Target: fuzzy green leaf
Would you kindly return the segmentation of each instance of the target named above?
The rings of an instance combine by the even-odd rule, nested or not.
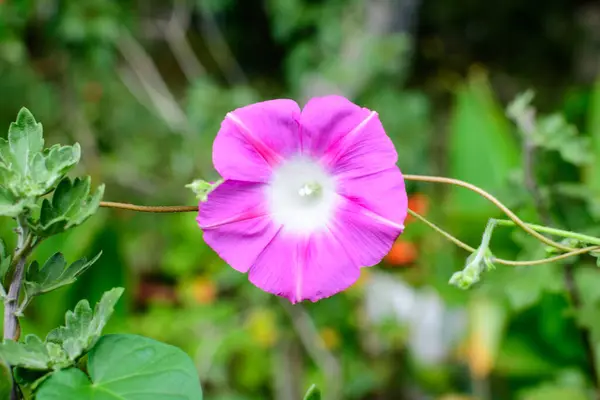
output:
[[[59,233],[79,225],[96,212],[99,206],[100,201],[104,193],[104,185],[100,185],[94,194],[90,194],[90,184],[91,180],[89,176],[83,179],[77,178],[72,181],[68,178],[63,179],[58,185],[54,193],[51,201],[44,199],[41,208],[39,224],[35,226],[36,232],[43,236],[48,236]]]
[[[68,267],[63,255],[61,253],[57,253],[50,257],[43,266],[40,268],[38,263],[34,261],[28,269],[25,280],[24,286],[26,295],[30,298],[40,294],[49,292],[58,288],[72,283],[93,264],[98,260],[102,253],[101,252],[90,260],[83,258],[73,263]]]
[[[60,327],[51,331],[46,338],[47,343],[54,343],[62,348],[68,357],[70,361],[74,361],[80,356],[93,347],[100,336],[103,329],[113,312],[116,304],[123,292],[123,288],[114,288],[103,295],[93,311],[92,310],[87,300],[83,300],[78,303],[73,311],[67,311],[65,318],[65,326]]]
[[[8,141],[10,152],[2,154],[3,161],[22,177],[27,177],[30,172],[30,166],[34,156],[42,151],[44,143],[42,124],[37,122],[29,110],[22,107],[17,116],[17,120],[10,124],[8,135]]]
[[[71,398],[82,400],[102,399],[107,400],[132,400],[136,399],[157,400],[168,398],[184,400],[203,400],[202,391],[194,363],[183,351],[173,346],[158,342],[151,339],[135,335],[107,335],[102,337],[90,352],[87,367],[89,377],[79,369],[73,368],[56,372],[41,384],[36,396],[36,400],[60,400]]]
[[[22,213],[27,206],[34,204],[30,201],[27,201],[27,199],[20,199],[15,196],[12,192],[0,186],[0,216],[15,217]]]
[[[17,199],[32,198],[43,195],[51,191],[71,167],[78,163],[81,151],[79,145],[67,146],[55,145],[48,149],[43,149],[44,144],[42,124],[36,121],[32,114],[24,107],[18,114],[16,122],[11,123],[8,135],[8,140],[0,139],[0,184],[14,195]],[[27,207],[34,205],[26,203]]]
[[[46,347],[39,337],[33,335],[27,335],[24,342],[17,342],[10,340],[6,340],[2,343],[0,343],[0,358],[10,365],[14,366],[18,366],[30,369],[39,370],[43,370],[48,369],[51,359]]]

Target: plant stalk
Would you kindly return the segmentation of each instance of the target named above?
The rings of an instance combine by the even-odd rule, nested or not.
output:
[[[15,255],[13,260],[14,270],[7,296],[4,302],[4,327],[3,338],[6,339],[18,340],[20,329],[18,320],[16,313],[18,306],[18,301],[26,266],[27,259],[32,249],[32,238],[26,224],[26,216],[20,216],[16,218],[18,225],[16,231],[18,236],[17,247],[15,250]]]

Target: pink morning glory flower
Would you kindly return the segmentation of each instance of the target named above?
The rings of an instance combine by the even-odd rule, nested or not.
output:
[[[206,202],[202,202],[197,220],[207,243],[233,268],[248,275],[251,282],[265,291],[285,297],[294,303],[307,299],[313,302],[337,293],[351,286],[359,278],[360,268],[376,265],[386,255],[402,230],[407,211],[407,198],[403,177],[397,165],[397,154],[376,113],[356,105],[341,96],[328,96],[311,99],[302,110],[295,101],[284,99],[261,102],[237,109],[227,114],[215,139],[212,162],[224,181],[208,194]]]

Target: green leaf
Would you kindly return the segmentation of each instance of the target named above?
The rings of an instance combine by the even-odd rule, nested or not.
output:
[[[48,236],[56,234],[82,224],[85,220],[95,213],[99,206],[100,201],[104,193],[104,185],[100,185],[94,194],[90,196],[90,186],[91,178],[88,176],[83,179],[77,178],[72,182],[68,177],[61,181],[53,194],[52,201],[45,199],[42,204],[39,223],[34,228],[39,235]]]
[[[14,195],[17,199],[32,198],[43,195],[51,191],[71,167],[78,163],[81,151],[79,144],[68,146],[55,145],[48,149],[43,149],[44,142],[42,125],[35,121],[34,117],[27,109],[22,108],[17,117],[17,121],[11,124],[9,129],[8,140],[0,139],[0,184]],[[29,207],[34,205],[30,203],[25,204]]]
[[[80,356],[93,347],[101,334],[102,330],[108,321],[114,310],[115,305],[123,293],[123,288],[114,288],[104,294],[99,302],[97,303],[93,312],[87,300],[82,300],[78,303],[73,311],[67,311],[65,318],[65,326],[60,327],[51,331],[46,338],[46,342],[59,345],[64,350],[70,361],[74,361]]]
[[[50,257],[42,267],[35,261],[29,266],[24,283],[25,292],[28,298],[44,293],[46,293],[61,287],[72,283],[92,265],[98,260],[102,253],[100,253],[90,260],[83,258],[73,263],[68,267],[63,255],[61,253],[57,253]]]
[[[188,188],[193,191],[199,201],[203,202],[207,201],[208,195],[211,192],[223,182],[223,180],[219,180],[215,182],[209,182],[202,180],[196,180],[184,187]]]
[[[475,74],[468,82],[458,90],[450,125],[449,176],[466,181],[493,193],[501,192],[505,188],[511,173],[519,164],[520,150],[512,134],[512,128],[502,108],[493,95],[486,77]],[[460,229],[468,229],[476,223],[498,213],[494,206],[485,199],[470,191],[460,187],[451,187],[449,191],[448,210],[452,218],[460,218]]]
[[[17,172],[21,177],[25,177],[29,176],[31,162],[36,154],[41,152],[44,144],[42,124],[37,122],[29,110],[23,107],[18,113],[16,122],[10,124],[8,135],[8,141],[10,153],[1,155],[5,164],[10,165],[12,170]]]
[[[167,398],[186,400],[199,400],[203,398],[196,368],[191,359],[181,350],[173,346],[158,342],[151,339],[135,335],[108,335],[102,337],[89,353],[87,370],[89,374],[89,378],[81,370],[73,368],[56,372],[41,385],[37,393],[36,400],[61,400],[75,397],[79,400],[132,400],[138,399],[151,400],[161,400]]]
[[[46,379],[50,376],[52,372],[47,370],[43,371],[35,370],[31,370],[24,368],[20,367],[16,367],[13,372],[14,378],[24,396],[25,399],[33,399],[33,394],[39,385]]]
[[[303,399],[306,400],[319,400],[321,399],[321,395],[320,391],[316,385],[312,384],[307,391]]]
[[[592,90],[590,105],[587,117],[587,131],[591,140],[591,149],[595,162],[588,165],[584,175],[584,180],[586,184],[596,195],[600,195],[600,76],[598,76]]]
[[[34,158],[34,163],[33,174],[35,182],[41,185],[46,191],[55,186],[57,182],[61,180],[70,168],[79,162],[81,152],[79,144],[77,143],[72,146],[65,146],[55,145],[47,149],[36,158]]]
[[[590,398],[587,390],[580,388],[571,387],[559,385],[558,384],[546,383],[531,389],[523,390],[519,397],[520,399],[527,400],[562,400],[566,399],[573,400],[585,400]]]
[[[35,370],[61,369],[75,364],[76,360],[94,346],[101,334],[102,330],[113,312],[115,304],[123,292],[123,288],[115,288],[105,293],[92,312],[87,300],[83,300],[78,303],[74,311],[68,311],[65,318],[66,322],[64,326],[52,330],[47,336],[45,343],[35,335],[28,335],[23,343],[10,340],[0,343],[0,358],[10,365]]]
[[[39,337],[33,335],[27,335],[24,342],[16,342],[12,340],[6,340],[2,343],[0,343],[0,358],[10,365],[24,367],[29,369],[40,370],[48,369],[51,359],[46,347]]]
[[[5,362],[0,362],[0,400],[9,400],[10,398],[13,386],[13,382],[11,370],[9,366]]]
[[[27,206],[33,204],[25,199],[20,199],[15,196],[12,192],[0,186],[0,216],[15,217],[22,213]]]
[[[449,284],[456,286],[462,289],[467,289],[479,282],[481,274],[485,271],[489,271],[495,268],[492,262],[493,255],[489,249],[490,240],[497,221],[491,218],[487,225],[483,235],[482,241],[478,249],[467,258],[465,266],[463,270],[454,273],[450,279]]]

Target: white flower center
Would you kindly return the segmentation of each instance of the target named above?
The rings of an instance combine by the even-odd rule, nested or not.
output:
[[[267,194],[271,215],[274,221],[283,225],[286,231],[302,233],[309,233],[325,226],[333,214],[335,204],[337,199],[335,179],[316,162],[306,157],[296,157],[287,161],[274,170],[272,178],[267,187]]]

